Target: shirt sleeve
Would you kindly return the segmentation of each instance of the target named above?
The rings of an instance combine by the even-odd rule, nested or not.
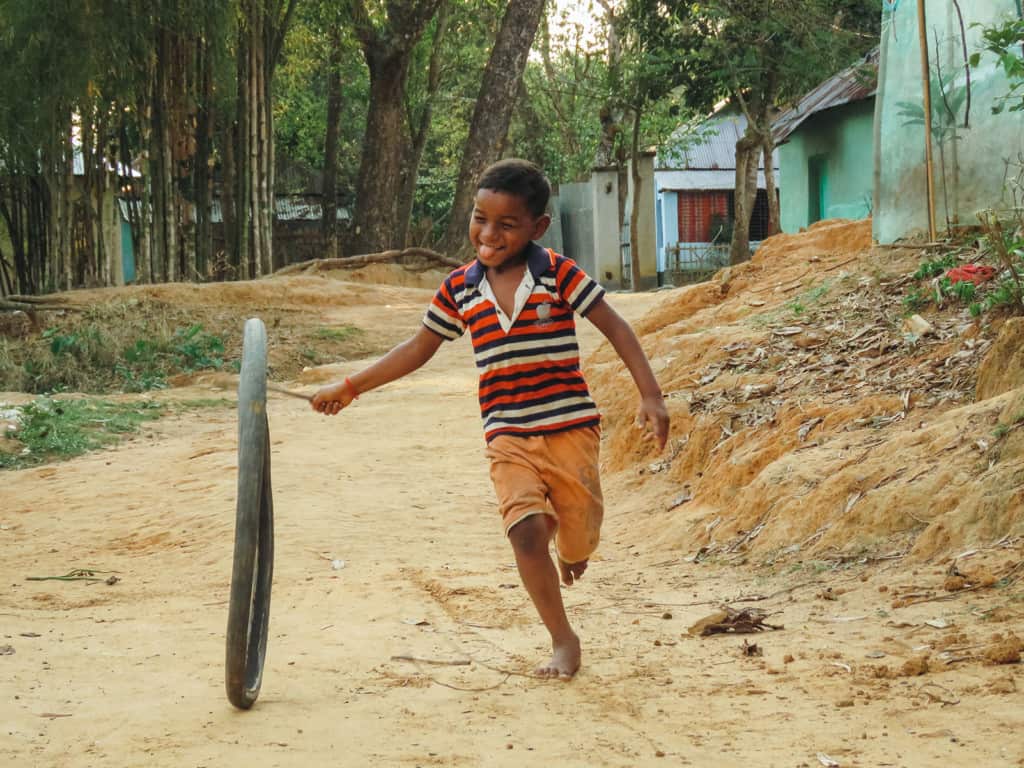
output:
[[[558,257],[556,265],[556,283],[559,296],[580,316],[585,316],[605,294],[605,290],[573,261],[565,257]]]
[[[454,340],[463,335],[466,325],[452,296],[450,275],[441,285],[427,309],[422,322],[424,326],[448,341]]]

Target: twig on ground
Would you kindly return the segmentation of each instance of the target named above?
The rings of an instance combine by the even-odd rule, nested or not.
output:
[[[472,660],[468,659],[445,660],[428,659],[405,654],[395,655],[390,657],[392,661],[408,661],[414,663],[419,663],[443,666],[468,666],[472,664]]]

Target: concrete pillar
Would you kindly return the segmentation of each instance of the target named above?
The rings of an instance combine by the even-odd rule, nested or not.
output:
[[[595,264],[595,278],[606,288],[618,289],[622,287],[618,200],[618,190],[617,171],[612,168],[598,168],[593,171],[590,182],[592,199]]]

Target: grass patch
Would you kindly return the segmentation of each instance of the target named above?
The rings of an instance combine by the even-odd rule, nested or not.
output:
[[[15,469],[43,464],[51,461],[70,458],[118,442],[124,435],[137,432],[142,423],[157,419],[164,413],[165,405],[151,401],[120,403],[97,399],[59,399],[41,397],[20,409],[20,424],[10,436],[23,445],[21,451],[14,453],[0,453],[0,468]]]
[[[315,338],[326,341],[342,342],[351,340],[356,337],[362,334],[363,330],[355,326],[345,325],[336,327],[322,327],[317,329],[314,333]]]

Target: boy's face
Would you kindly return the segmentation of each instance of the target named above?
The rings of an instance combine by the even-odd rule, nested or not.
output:
[[[486,268],[500,268],[506,261],[519,255],[530,241],[542,236],[550,223],[550,217],[546,214],[536,217],[529,211],[523,198],[514,194],[480,188],[476,193],[469,231],[469,237],[479,260]]]

